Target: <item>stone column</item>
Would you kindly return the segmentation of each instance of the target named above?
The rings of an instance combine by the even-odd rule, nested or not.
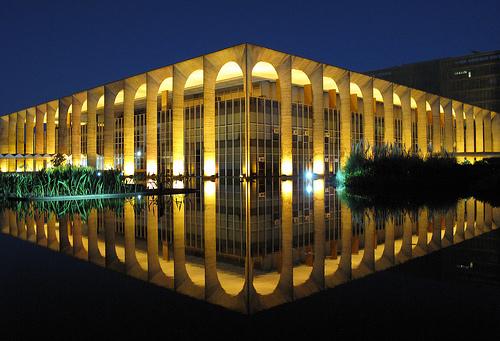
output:
[[[351,111],[350,88],[350,73],[347,71],[339,81],[338,85],[339,89],[340,101],[341,101],[340,106],[340,165],[342,169],[344,167],[350,155],[351,151]]]
[[[492,120],[492,151],[496,152],[500,152],[500,114],[496,113]]]
[[[427,146],[427,120],[426,103],[426,99],[425,94],[421,93],[416,99],[417,107],[417,135],[418,147],[422,156],[426,157],[428,153]]]
[[[72,132],[71,130],[72,160],[72,164],[75,166],[81,166],[81,111],[83,102],[85,99],[82,94],[72,95],[72,102],[71,125]]]
[[[465,114],[466,120],[466,152],[474,152],[475,150],[474,133],[474,120],[472,107],[469,105],[464,105]]]
[[[432,139],[432,152],[437,153],[441,152],[442,148],[441,143],[441,131],[440,108],[440,97],[433,97],[432,102],[429,104],[431,105],[433,134]]]
[[[114,168],[114,147],[115,121],[115,117],[114,108],[116,96],[118,92],[113,88],[109,86],[105,86],[104,91],[104,168],[105,170]]]
[[[144,199],[149,201],[146,206],[147,214],[147,244],[148,266],[148,277],[149,281],[158,285],[166,286],[166,279],[164,274],[162,271],[159,260],[158,226],[158,206],[154,205],[155,197],[150,196]]]
[[[16,139],[17,131],[17,113],[14,113],[9,115],[9,126],[8,147],[8,153],[14,155],[16,154],[16,143],[17,137]],[[16,171],[16,163],[15,159],[9,159],[9,172],[13,172]]]
[[[149,74],[147,74],[146,81],[147,92],[146,95],[146,170],[147,174],[157,174],[157,117],[158,108],[157,107],[157,100],[160,83]],[[179,141],[175,141],[177,130],[182,130],[182,135],[184,130],[184,125],[178,127],[178,122],[175,118],[175,114],[174,113],[173,126],[173,148],[175,149],[176,144],[182,144],[182,151],[184,144],[184,137]],[[182,113],[181,118],[183,124],[184,120],[184,110],[182,107]],[[184,157],[182,154],[182,159],[184,163]],[[175,162],[175,156],[174,158],[174,164]]]
[[[476,137],[476,152],[484,152],[483,137],[484,139],[483,132],[483,119],[484,111],[480,109],[475,107],[474,110],[475,124],[476,134],[475,139]]]
[[[281,175],[286,175],[290,176],[293,175],[292,148],[292,124],[291,105],[292,101],[291,80],[291,58],[287,57],[277,68],[277,71],[279,79],[279,97],[281,108],[280,116],[281,132],[280,136],[281,152]],[[248,135],[246,139],[250,140],[250,135]],[[251,82],[248,86],[251,88]],[[250,153],[249,149],[246,153]]]
[[[124,102],[123,106],[124,110],[123,119],[124,150],[124,174],[128,176],[129,175],[133,175],[135,171],[134,154],[135,154],[134,133],[134,106],[135,94],[136,90],[137,90],[129,80],[125,80],[124,85]]]
[[[395,140],[394,127],[394,114],[393,95],[394,97],[393,88],[392,82],[382,93],[383,100],[384,106],[384,123],[385,127],[384,136],[384,142],[387,144],[394,144]]]
[[[313,183],[313,190],[314,194],[313,198],[314,218],[314,253],[313,268],[311,276],[316,285],[316,289],[321,290],[324,288],[325,284],[325,230],[325,195],[324,191],[325,181],[322,179],[316,179]]]
[[[67,132],[68,123],[67,119],[68,114],[68,110],[71,103],[71,97],[67,97],[59,100],[59,108],[58,127],[59,125],[58,132],[58,153],[67,155],[69,150],[68,145],[68,130]]]
[[[25,130],[26,110],[17,112],[17,124],[16,131],[17,129],[16,140],[16,154],[25,154]],[[17,161],[16,171],[25,171],[25,159],[21,159]]]
[[[25,135],[26,133],[25,142],[25,153],[30,155],[34,154],[34,130],[36,109],[37,108],[33,107],[26,110],[26,122]],[[26,159],[25,163],[26,171],[33,171],[33,165],[34,161],[32,157]]]
[[[492,152],[492,133],[491,116],[491,112],[487,111],[485,114],[483,121],[484,123],[484,151],[487,152]]]
[[[187,78],[181,71],[178,66],[174,65],[173,72],[173,101],[172,124],[174,128],[172,132],[173,172],[173,176],[183,175],[185,171],[184,146],[184,88]]]
[[[471,198],[469,198],[466,203],[466,220],[465,239],[469,239],[475,236],[475,219],[476,221],[475,212],[475,199]]]
[[[7,115],[0,117],[0,154],[8,154],[9,152],[9,117],[10,116]],[[2,159],[1,162],[1,171],[4,172],[8,171],[8,160],[6,159]]]
[[[36,107],[36,116],[35,139],[35,153],[40,155],[44,154],[44,121],[45,117],[46,105],[40,105]],[[43,160],[36,160],[36,170],[40,170],[43,168],[44,164]]]
[[[452,104],[455,111],[456,125],[456,150],[458,153],[463,152],[465,151],[464,144],[465,137],[464,134],[464,117],[463,104],[459,102],[453,101],[452,100]]]
[[[452,108],[452,104],[450,100],[448,100],[446,104],[444,106],[444,146],[443,146],[445,151],[450,153],[453,152],[453,121]]]
[[[98,88],[87,92],[87,162],[88,166],[93,167],[97,167],[97,107],[99,99],[102,95],[102,89]]]
[[[457,202],[456,214],[457,218],[456,219],[456,223],[457,225],[455,234],[453,238],[455,244],[456,243],[463,241],[465,237],[464,234],[465,211],[465,200],[461,199]]]
[[[324,139],[324,116],[323,93],[323,68],[320,64],[311,74],[311,78],[313,98],[313,168],[313,172],[316,174],[323,175],[325,166],[324,147],[325,146]]]
[[[373,86],[373,78],[370,78],[363,86],[361,90],[363,97],[363,108],[364,130],[364,139],[366,142],[366,147],[374,148],[375,144],[375,130],[374,109]]]
[[[402,118],[402,139],[404,150],[411,151],[412,147],[412,125],[411,96],[411,92],[409,88],[405,88],[400,97],[401,102]]]
[[[216,169],[215,130],[215,94],[216,78],[218,72],[214,66],[207,57],[203,57],[203,99],[204,107],[203,111],[204,115],[203,122],[204,125],[203,130],[204,161],[203,170],[204,176],[212,176],[216,174]]]
[[[216,229],[216,186],[215,182],[209,181],[204,181],[204,188],[203,196],[204,204],[204,225],[205,247],[204,253],[205,269],[205,298],[210,300],[212,295],[214,294],[219,287],[219,280],[217,276],[216,255],[216,242],[217,238]]]
[[[281,214],[282,239],[281,258],[281,265],[279,287],[281,292],[286,298],[289,301],[293,299],[293,219],[292,205],[293,201],[293,181],[291,180],[281,181],[281,203],[282,207]]]
[[[58,101],[54,101],[47,104],[47,115],[46,138],[46,142],[47,146],[46,151],[49,154],[56,154],[55,145],[55,112],[57,107]]]

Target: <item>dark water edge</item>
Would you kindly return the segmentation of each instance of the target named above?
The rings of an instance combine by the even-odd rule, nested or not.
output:
[[[53,339],[92,339],[141,337],[146,340],[157,334],[161,338],[201,339],[212,336],[222,339],[282,339],[286,337],[312,338],[320,334],[327,338],[358,339],[421,339],[431,340],[443,337],[497,339],[500,334],[500,229],[477,237],[395,267],[333,289],[249,317],[189,298],[106,269],[72,258],[6,235],[0,235],[0,340],[7,340],[49,337]],[[471,271],[465,268],[471,261],[474,265]]]

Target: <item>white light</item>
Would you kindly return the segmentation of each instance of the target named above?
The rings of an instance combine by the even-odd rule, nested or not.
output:
[[[101,171],[97,172],[97,176],[101,176],[101,172],[99,172]]]
[[[140,195],[138,195],[137,198],[139,200],[141,200],[142,196]]]
[[[306,186],[306,191],[309,195],[313,190],[312,186],[309,184]]]
[[[307,171],[305,175],[307,179],[311,180],[313,175],[311,171]]]
[[[141,151],[137,151],[136,154],[139,158],[142,154],[142,152]]]

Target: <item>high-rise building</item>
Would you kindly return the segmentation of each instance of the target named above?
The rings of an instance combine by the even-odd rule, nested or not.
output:
[[[488,52],[474,52],[473,54],[457,57],[446,58],[401,65],[367,72],[373,76],[432,93],[458,100],[496,112],[500,112],[500,50]]]
[[[360,144],[371,146],[390,144],[425,155],[430,152],[447,151],[477,157],[500,151],[500,117],[492,110],[440,96],[363,74],[251,44],[242,44],[228,48],[32,106],[0,117],[0,165],[2,171],[29,171],[46,167],[55,153],[66,154],[73,165],[87,165],[103,169],[119,168],[127,175],[140,173],[197,176],[288,176],[306,174],[331,175],[344,165],[354,146]]]

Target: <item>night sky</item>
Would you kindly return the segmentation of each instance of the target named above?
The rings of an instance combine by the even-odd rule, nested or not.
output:
[[[500,49],[500,5],[498,0],[465,1],[338,1],[292,0],[281,2],[268,0],[263,2],[234,0],[230,1],[107,1],[101,0],[75,1],[40,1],[2,0],[0,6],[0,62],[2,84],[0,94],[0,113],[4,114],[105,83],[243,42],[249,42],[354,70],[362,71],[429,59],[467,54],[474,50],[484,51]]]

